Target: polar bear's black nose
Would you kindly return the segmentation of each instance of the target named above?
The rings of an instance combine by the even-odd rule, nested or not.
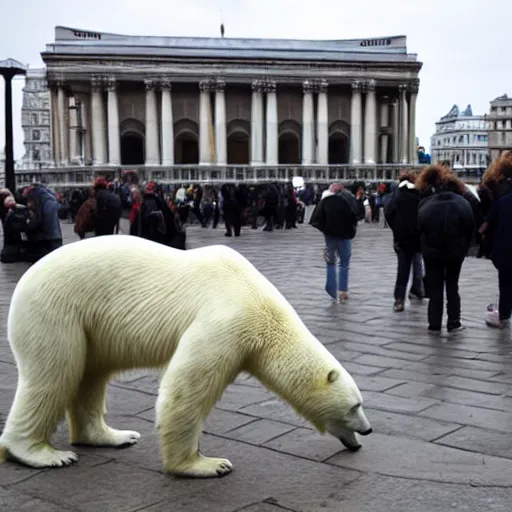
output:
[[[374,429],[370,428],[369,429],[363,432],[360,432],[360,435],[365,436],[366,436],[372,433]]]

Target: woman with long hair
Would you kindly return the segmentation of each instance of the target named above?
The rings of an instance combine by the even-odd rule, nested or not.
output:
[[[467,190],[464,184],[447,166],[433,165],[423,169],[416,182],[416,187],[424,198],[419,204],[418,222],[421,250],[425,265],[425,280],[429,299],[428,314],[429,332],[440,333],[442,325],[444,290],[446,285],[447,309],[448,316],[447,325],[448,332],[454,332],[462,329],[461,318],[461,303],[458,287],[461,268],[468,251],[475,229],[475,222],[472,209],[469,203],[463,196]]]
[[[485,222],[480,229],[480,233],[484,235],[483,244],[486,248],[486,256],[490,257],[498,272],[499,292],[499,299],[498,310],[489,315],[486,321],[488,326],[502,329],[508,327],[512,311],[512,179],[512,152],[507,152],[499,159],[493,163],[485,174],[482,183],[489,199],[489,206]]]

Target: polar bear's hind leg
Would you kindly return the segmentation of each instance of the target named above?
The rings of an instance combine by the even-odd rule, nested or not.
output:
[[[85,358],[86,342],[84,334],[71,326],[61,324],[60,332],[52,333],[55,340],[45,344],[41,343],[40,331],[26,331],[22,328],[12,335],[12,343],[14,347],[18,366],[18,384],[13,403],[0,439],[0,451],[6,451],[10,457],[28,466],[38,468],[66,466],[78,460],[78,456],[73,451],[58,451],[50,445],[50,439],[60,421],[64,418],[66,410],[82,378]],[[69,347],[69,351],[61,350],[60,347]]]
[[[102,447],[121,447],[135,444],[140,437],[139,433],[135,431],[114,430],[105,423],[104,417],[106,413],[106,397],[107,385],[110,378],[110,374],[97,374],[89,372],[84,375],[75,397],[68,410],[68,421],[70,433],[70,443],[76,445],[88,445]]]

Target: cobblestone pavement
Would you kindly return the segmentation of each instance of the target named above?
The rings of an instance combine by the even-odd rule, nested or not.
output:
[[[138,445],[127,449],[79,449],[80,461],[70,468],[39,471],[8,463],[0,466],[0,510],[49,512],[62,510],[88,512],[182,511],[245,512],[313,511],[444,512],[451,510],[512,511],[512,365],[510,333],[490,330],[482,323],[486,307],[497,295],[497,276],[490,262],[469,258],[464,265],[461,279],[465,332],[432,338],[426,331],[426,305],[414,301],[403,314],[392,313],[395,261],[389,230],[362,225],[354,244],[351,273],[351,300],[345,305],[330,304],[325,293],[321,235],[309,226],[302,226],[296,231],[270,233],[244,230],[241,238],[225,238],[222,230],[189,228],[190,247],[226,242],[250,259],[288,298],[308,326],[353,375],[364,395],[366,410],[374,429],[357,454],[347,453],[336,439],[318,435],[286,405],[252,379],[241,376],[227,391],[206,423],[201,443],[203,453],[230,457],[236,471],[223,480],[178,480],[163,474],[153,423],[157,383],[153,374],[131,374],[109,385],[108,418],[112,426],[139,430],[143,435]],[[6,339],[5,327],[10,295],[26,265],[0,266],[0,422],[4,421],[15,391],[17,373]],[[53,439],[61,448],[67,446],[66,429],[63,424]],[[67,241],[74,239],[70,225],[64,225]]]

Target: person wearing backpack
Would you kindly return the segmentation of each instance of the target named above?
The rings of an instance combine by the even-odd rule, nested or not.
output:
[[[463,197],[465,190],[464,183],[449,169],[443,166],[433,165],[424,169],[417,179],[416,186],[424,198],[420,202],[418,210],[418,222],[421,250],[425,266],[425,282],[429,299],[428,314],[429,332],[440,333],[442,324],[444,291],[446,285],[447,307],[447,331],[452,332],[461,330],[461,303],[458,287],[461,269],[475,231],[475,221],[470,203]]]

